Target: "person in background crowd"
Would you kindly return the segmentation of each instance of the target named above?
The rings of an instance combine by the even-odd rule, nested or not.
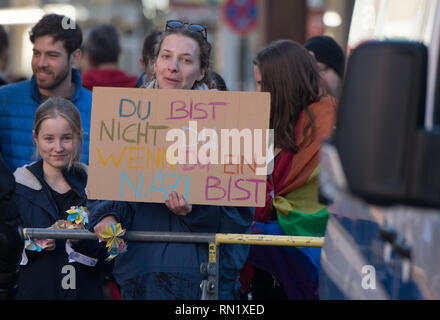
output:
[[[0,86],[7,84],[9,82],[5,74],[6,68],[8,63],[9,53],[9,45],[8,36],[6,32],[6,31],[2,25],[0,25]]]
[[[140,64],[141,64],[144,71],[138,78],[136,82],[135,87],[139,88],[143,87],[152,80],[153,76],[153,69],[152,62],[154,59],[154,51],[156,47],[158,39],[161,34],[161,31],[153,31],[144,38],[142,50],[142,56],[139,60]]]
[[[71,67],[79,61],[81,55],[82,31],[77,23],[74,28],[62,28],[70,19],[64,15],[50,14],[45,16],[30,30],[30,39],[33,44],[32,65],[33,77],[29,80],[0,87],[0,121],[2,125],[0,129],[0,148],[4,159],[11,171],[30,162],[32,157],[33,151],[32,123],[35,112],[39,105],[50,97],[55,96],[60,96],[70,100],[76,105],[80,112],[84,129],[87,133],[84,140],[84,152],[82,161],[88,164],[88,157],[92,96],[91,92],[83,88],[80,73]]]
[[[0,154],[0,300],[6,300],[13,299],[17,291],[17,280],[24,241],[17,207],[14,199],[15,189],[15,181],[13,176],[7,167]]]
[[[343,50],[333,38],[326,36],[316,36],[309,39],[303,46],[316,58],[321,76],[326,82],[330,91],[329,93],[339,99],[341,93],[344,76],[345,66],[345,58]]]
[[[82,137],[83,133],[79,111],[70,101],[60,97],[51,97],[39,106],[35,115],[33,132],[37,155],[41,157],[40,161],[18,168],[14,173],[16,184],[16,201],[23,226],[27,228],[48,228],[61,220],[69,228],[84,228],[82,224],[69,223],[67,210],[77,206],[84,206],[86,202],[87,167],[79,162],[83,141]],[[69,240],[41,239],[26,249],[18,281],[19,286],[16,299],[20,300],[35,299],[63,300],[68,299],[102,299],[103,295],[99,269],[107,267],[111,272],[111,264],[103,261],[107,255],[104,247],[93,240]],[[69,255],[73,251],[81,253],[80,257]],[[37,245],[43,250],[32,251]],[[70,282],[62,279],[70,276]],[[69,266],[69,275],[65,271]]]
[[[259,92],[271,92],[270,128],[274,130],[274,139],[275,155],[273,172],[268,176],[266,190],[266,207],[256,208],[254,222],[250,233],[259,234],[324,237],[328,217],[327,208],[318,202],[319,151],[322,140],[330,135],[335,117],[336,100],[326,94],[314,58],[299,44],[290,40],[278,40],[259,52],[253,62],[256,85]],[[318,299],[318,283],[320,248],[308,248],[260,246],[251,246],[246,266],[241,273],[241,294],[246,295],[250,290],[253,299]]]
[[[228,91],[228,89],[225,80],[216,72],[212,71],[211,74],[212,82],[214,83],[213,87],[218,90],[221,91]]]
[[[123,71],[118,68],[118,63],[121,51],[120,39],[116,28],[109,24],[95,24],[87,31],[82,49],[83,53],[80,63],[80,67],[82,74],[83,86],[89,90],[93,91],[93,86],[110,87],[133,87],[136,81],[136,77],[128,75]],[[106,279],[105,285],[109,298],[113,300],[120,300],[120,291],[111,274],[106,274],[102,276]]]
[[[13,176],[0,154],[0,300],[12,299],[15,295],[17,290],[17,285],[16,283],[24,240],[20,231],[20,223],[16,206],[12,196],[15,192],[15,181]],[[9,82],[4,73],[7,66],[9,54],[9,45],[8,36],[4,27],[0,24],[0,86],[7,84]]]
[[[116,28],[109,24],[98,24],[93,26],[87,31],[82,49],[83,55],[80,63],[80,67],[82,74],[83,86],[87,89],[92,91],[94,86],[113,87],[134,87],[136,81],[136,77],[128,75],[118,68],[118,62],[121,51],[120,41]]]
[[[205,244],[159,243],[134,243],[129,243],[127,252],[116,257],[114,275],[120,286],[123,299],[200,299],[202,291],[200,286],[203,279],[200,273],[200,264],[208,260],[208,248]],[[184,197],[173,191],[164,204],[157,203],[98,201],[90,204],[90,226],[101,239],[100,233],[111,224],[121,223],[122,227],[127,230],[166,232],[237,233],[247,233],[253,218],[253,208],[237,207],[194,205],[189,205]],[[153,65],[155,77],[146,88],[165,89],[208,90],[211,44],[207,41],[206,26],[189,24],[176,20],[167,21],[167,27],[160,37]],[[229,299],[238,298],[238,276],[246,258],[249,247],[240,245],[229,245],[220,247],[219,270],[219,299]]]

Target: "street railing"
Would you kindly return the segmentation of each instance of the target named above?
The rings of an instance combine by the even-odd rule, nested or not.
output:
[[[252,234],[221,234],[199,233],[181,233],[159,232],[129,231],[121,238],[128,242],[165,242],[188,243],[206,243],[209,247],[209,261],[201,264],[200,271],[203,277],[207,277],[207,280],[203,280],[201,284],[202,295],[201,300],[214,300],[218,298],[218,285],[219,263],[218,246],[230,244],[255,245],[281,246],[304,247],[322,247],[325,238],[319,237],[308,237]],[[94,232],[86,230],[46,229],[41,228],[23,228],[24,239],[62,239],[89,240],[98,239]]]

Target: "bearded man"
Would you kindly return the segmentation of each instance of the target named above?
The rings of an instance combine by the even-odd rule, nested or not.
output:
[[[30,40],[33,44],[32,67],[33,75],[31,79],[13,84],[7,85],[0,88],[0,151],[4,160],[12,172],[17,168],[33,161],[34,148],[32,132],[34,115],[36,110],[40,104],[50,97],[59,96],[70,100],[76,105],[80,112],[82,120],[82,125],[85,131],[84,144],[83,162],[88,164],[88,158],[92,96],[91,92],[82,87],[80,72],[72,67],[79,62],[81,55],[82,32],[79,26],[72,20],[66,16],[55,14],[47,14],[30,30]]]

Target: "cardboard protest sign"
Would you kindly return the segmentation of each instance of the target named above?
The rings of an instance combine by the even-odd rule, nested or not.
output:
[[[89,162],[88,195],[89,199],[153,202],[163,203],[172,190],[182,194],[190,204],[226,205],[233,206],[264,206],[266,185],[266,157],[268,145],[268,131],[270,108],[270,94],[264,93],[229,92],[214,91],[113,88],[94,87],[93,94]]]

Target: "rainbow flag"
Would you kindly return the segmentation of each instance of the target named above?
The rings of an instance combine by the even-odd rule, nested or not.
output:
[[[313,116],[314,130],[312,134],[305,134],[305,130],[310,124],[310,119],[305,110],[301,113],[294,132],[299,149],[297,153],[281,151],[275,160],[274,170],[268,178],[266,190],[266,206],[262,208],[256,208],[254,222],[251,228],[251,233],[256,234],[324,237],[328,218],[327,207],[318,201],[319,175],[319,150],[323,139],[329,137],[334,123],[336,100],[330,97],[326,97],[308,107]],[[240,275],[240,282],[243,290],[247,290],[253,275],[253,265],[275,276],[281,283],[289,299],[318,299],[319,274],[321,248],[310,248],[259,246],[251,246],[247,262]]]

